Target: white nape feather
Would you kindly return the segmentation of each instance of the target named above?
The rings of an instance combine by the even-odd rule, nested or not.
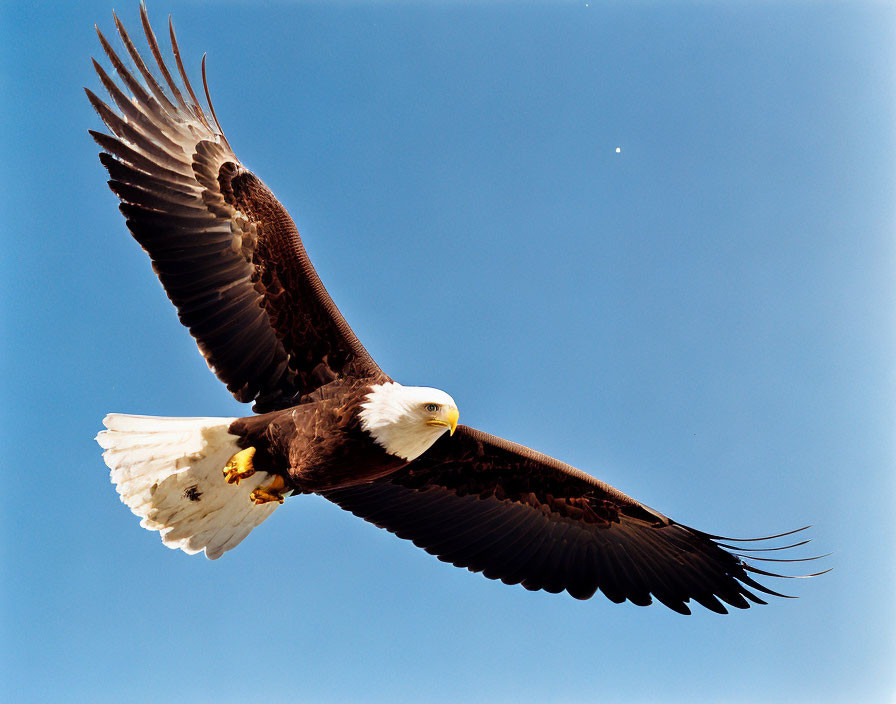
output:
[[[445,392],[433,388],[404,386],[396,382],[373,385],[359,413],[362,429],[370,433],[374,440],[389,453],[409,461],[415,459],[425,452],[448,428],[426,425],[427,418],[431,417],[424,408],[428,404],[434,404],[457,411],[457,406],[453,398]]]
[[[236,437],[227,431],[234,418],[178,418],[109,414],[103,421],[107,430],[98,433],[96,440],[105,451],[103,456],[122,501],[141,519],[141,527],[160,532],[163,543],[170,548],[194,554],[204,550],[208,559],[216,559],[242,541],[250,531],[269,517],[279,504],[275,502],[256,505],[249,498],[250,493],[259,486],[270,482],[273,476],[260,471],[236,485],[227,484],[222,472],[229,459],[240,450]]]

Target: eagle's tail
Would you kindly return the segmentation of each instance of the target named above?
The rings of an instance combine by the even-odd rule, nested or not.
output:
[[[142,519],[141,527],[159,531],[165,546],[192,554],[205,550],[208,559],[215,559],[238,544],[278,506],[277,501],[256,505],[248,498],[253,490],[270,481],[272,476],[264,472],[257,472],[235,484],[227,483],[222,472],[229,460],[242,449],[237,445],[238,436],[227,432],[234,418],[175,418],[114,414],[108,414],[103,421],[107,430],[98,433],[96,440],[104,450],[103,457],[111,472],[111,479],[125,504]]]

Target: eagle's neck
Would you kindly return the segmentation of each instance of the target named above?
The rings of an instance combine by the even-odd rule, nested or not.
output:
[[[369,433],[373,440],[390,454],[408,461],[414,460],[430,448],[447,428],[427,425],[420,413],[420,406],[431,400],[434,396],[439,400],[441,395],[453,402],[448,395],[438,390],[424,387],[407,387],[395,382],[373,385],[370,392],[365,398],[358,415],[363,430]]]

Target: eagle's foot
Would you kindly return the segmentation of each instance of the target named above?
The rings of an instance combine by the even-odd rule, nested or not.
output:
[[[237,453],[228,461],[223,470],[223,474],[227,483],[238,485],[241,480],[251,477],[256,472],[252,461],[256,451],[256,447],[249,447]]]
[[[284,479],[280,476],[275,476],[271,483],[265,486],[260,486],[250,493],[250,500],[256,505],[261,505],[275,501],[281,504],[284,502],[284,490],[286,486]]]

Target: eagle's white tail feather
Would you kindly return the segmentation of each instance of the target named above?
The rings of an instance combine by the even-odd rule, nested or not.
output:
[[[270,482],[273,476],[261,471],[235,485],[227,484],[222,470],[230,458],[240,450],[236,436],[227,432],[234,418],[173,418],[116,414],[108,414],[104,420],[106,430],[99,433],[96,440],[104,450],[103,457],[111,472],[111,478],[122,500],[141,519],[141,527],[160,532],[164,545],[192,554],[205,550],[208,558],[215,559],[238,544],[279,506],[277,502],[255,505],[248,496],[259,486]]]

